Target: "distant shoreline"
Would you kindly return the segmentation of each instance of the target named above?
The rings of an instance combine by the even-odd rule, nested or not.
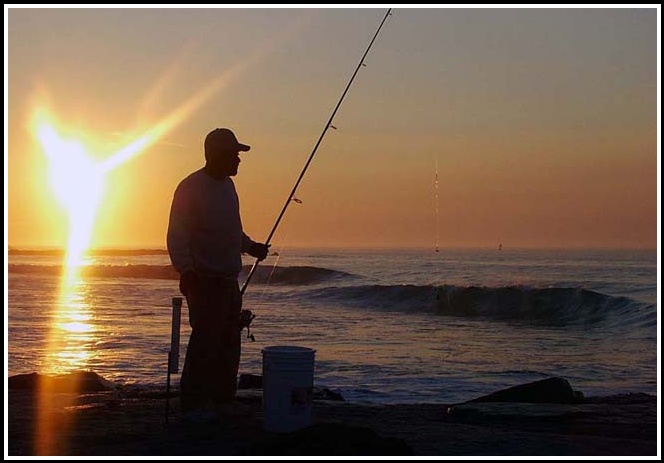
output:
[[[504,246],[500,248],[491,246],[458,246],[440,247],[437,251],[434,247],[418,246],[333,246],[306,246],[288,245],[287,249],[299,251],[319,252],[384,252],[388,251],[403,252],[423,251],[438,252],[483,251],[508,252],[512,251],[521,252],[652,252],[657,253],[659,248],[639,247],[612,248],[608,247],[538,247]],[[138,255],[163,255],[168,254],[167,248],[149,247],[115,247],[113,248],[91,248],[85,254],[89,256]],[[66,249],[52,247],[8,246],[7,255],[31,255],[60,256],[65,254]]]
[[[116,249],[91,249],[86,254],[91,256],[134,255],[162,255],[168,253],[167,249],[149,248],[125,249],[120,248]],[[32,249],[24,248],[10,248],[8,250],[8,255],[33,255],[56,256],[64,255],[65,251],[64,249],[56,248]]]

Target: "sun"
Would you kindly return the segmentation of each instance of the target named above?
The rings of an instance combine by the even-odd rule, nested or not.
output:
[[[82,144],[74,140],[66,140],[60,137],[52,125],[44,120],[37,124],[35,131],[50,165],[50,185],[61,205],[67,212],[69,223],[69,234],[67,246],[66,265],[69,269],[79,266],[83,263],[83,255],[89,246],[96,214],[98,209],[104,188],[104,173],[100,165],[94,162],[87,154]]]

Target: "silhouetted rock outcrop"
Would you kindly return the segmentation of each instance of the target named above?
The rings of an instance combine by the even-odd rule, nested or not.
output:
[[[70,373],[62,375],[52,376],[35,373],[14,375],[8,378],[8,385],[9,389],[16,389],[38,391],[38,390],[50,392],[68,392],[75,393],[88,392],[111,391],[117,388],[115,384],[90,371],[75,371]]]
[[[583,400],[583,393],[574,390],[566,379],[558,377],[553,377],[504,389],[476,399],[471,400],[464,403],[493,402],[511,402],[534,403],[553,403],[564,404],[577,403]]]

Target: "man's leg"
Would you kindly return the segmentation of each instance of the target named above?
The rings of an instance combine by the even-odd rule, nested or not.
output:
[[[235,399],[237,390],[237,380],[241,351],[241,335],[239,319],[242,302],[241,295],[237,283],[224,288],[220,293],[219,306],[222,310],[220,323],[221,327],[217,345],[218,359],[218,368],[215,382],[217,386],[213,398],[215,404],[220,405],[231,402]]]
[[[208,303],[209,299],[205,293],[205,289],[199,285],[191,291],[187,299],[189,314],[189,322],[192,329],[188,344],[180,382],[181,409],[185,413],[201,409],[207,404],[209,396],[209,387],[206,377],[210,362],[210,353],[209,342],[206,338],[210,336],[206,327],[210,326]]]

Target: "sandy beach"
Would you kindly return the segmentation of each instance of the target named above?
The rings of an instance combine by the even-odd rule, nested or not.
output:
[[[14,389],[8,391],[8,457],[48,455],[103,457],[114,456],[263,456],[393,456],[397,457],[450,456],[565,456],[654,457],[661,455],[656,397],[644,394],[632,394],[599,398],[587,398],[575,404],[493,402],[450,405],[438,404],[368,405],[313,397],[311,426],[288,433],[267,432],[263,428],[262,390],[239,390],[238,407],[216,423],[191,425],[182,421],[177,391],[171,391],[167,403],[165,391],[125,390],[83,392],[50,392],[46,398],[38,398],[32,389]]]

